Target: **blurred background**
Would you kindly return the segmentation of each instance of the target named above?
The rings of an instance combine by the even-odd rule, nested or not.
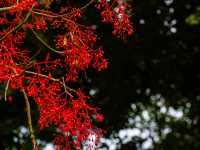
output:
[[[135,33],[132,37],[121,40],[115,38],[112,34],[112,26],[100,23],[98,13],[94,13],[94,8],[89,8],[86,13],[87,15],[96,26],[99,37],[99,45],[103,45],[109,64],[109,69],[101,73],[96,73],[90,70],[88,72],[88,81],[79,81],[83,88],[93,97],[95,102],[105,117],[105,121],[98,125],[106,131],[106,135],[101,140],[100,150],[193,150],[200,150],[200,0],[128,0],[132,3],[133,9],[132,20],[134,24]],[[3,97],[5,85],[1,85],[0,90],[1,95],[0,110],[0,149],[4,149],[11,150],[30,147],[27,132],[25,119],[23,97],[20,95],[11,91],[12,95],[15,95],[12,104],[5,102]],[[43,145],[45,150],[50,150],[51,144],[46,145],[52,139],[48,135],[51,129],[39,133],[38,127],[35,126],[37,136],[41,145]],[[37,114],[33,121],[37,124]],[[33,110],[37,110],[36,106]]]

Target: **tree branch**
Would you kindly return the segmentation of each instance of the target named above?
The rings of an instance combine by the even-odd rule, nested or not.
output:
[[[79,9],[84,10],[85,9],[93,3],[96,1],[94,0],[89,0],[91,1],[84,6]]]
[[[39,150],[36,140],[34,133],[34,131],[32,125],[31,110],[29,101],[25,91],[24,88],[21,88],[22,92],[24,96],[26,108],[26,112],[28,121],[28,125],[30,137],[32,141],[33,150]]]
[[[37,73],[30,71],[23,71],[26,73],[38,76],[45,78],[47,78],[52,81],[60,83],[64,88],[68,90],[76,93],[77,91],[76,90],[69,87],[64,84],[61,80],[54,78],[51,77],[50,79],[49,76],[43,74]],[[67,93],[68,93],[68,92],[67,91]]]
[[[0,8],[0,12],[3,11],[9,10],[15,7],[15,5],[12,6]]]
[[[6,85],[5,90],[4,97],[5,95],[5,101],[7,101],[7,93],[9,86],[9,85],[11,78],[9,78]]]
[[[45,46],[52,51],[56,53],[62,54],[65,52],[63,51],[58,51],[48,45],[37,33],[37,31],[36,33],[33,29],[32,31],[33,33],[38,40]]]

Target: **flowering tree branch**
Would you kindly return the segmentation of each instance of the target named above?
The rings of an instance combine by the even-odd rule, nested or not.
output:
[[[31,15],[31,11],[29,11],[26,15],[23,21],[21,22],[14,28],[8,32],[3,36],[0,38],[0,42],[1,41],[7,37],[7,36],[16,31],[20,28],[21,28],[23,24],[27,22],[28,19]],[[31,9],[32,11],[33,6]]]
[[[75,88],[70,85],[79,85],[80,76],[89,68],[94,68],[97,72],[107,68],[108,63],[104,56],[104,52],[102,48],[98,47],[96,43],[98,39],[95,33],[95,29],[91,28],[92,24],[81,19],[85,15],[83,11],[94,3],[96,8],[99,9],[102,21],[113,25],[113,33],[116,37],[120,38],[133,33],[133,29],[128,12],[130,8],[129,4],[122,0],[112,0],[109,2],[105,0],[90,0],[87,4],[80,8],[75,7],[75,1],[72,5],[64,1],[62,6],[56,11],[53,10],[52,0],[45,1],[35,0],[7,0],[4,4],[0,2],[0,84],[6,84],[4,96],[6,101],[8,94],[8,89],[17,90],[23,93],[26,106],[26,110],[29,132],[32,142],[32,146],[34,150],[39,150],[32,125],[30,99],[38,106],[39,115],[38,124],[41,130],[53,126],[60,132],[56,132],[53,142],[56,146],[56,150],[61,150],[65,149],[70,150],[71,148],[80,149],[82,142],[86,140],[89,135],[94,134],[97,140],[102,136],[102,130],[97,128],[94,124],[94,121],[100,122],[103,121],[103,116],[98,112],[97,108],[88,103],[89,96],[84,93],[80,88]],[[37,40],[51,51],[44,50],[40,48],[32,46],[29,44],[38,45],[30,36],[29,31],[31,31]],[[41,33],[48,33],[49,37],[52,41],[51,46],[43,39]],[[12,17],[6,15],[10,13]]]
[[[26,70],[26,71],[23,72],[26,73],[34,75],[45,78],[52,81],[60,83],[65,89],[66,91],[66,89],[70,91],[77,92],[77,91],[67,86],[66,86],[65,82],[55,78],[42,74],[33,72],[31,71]]]

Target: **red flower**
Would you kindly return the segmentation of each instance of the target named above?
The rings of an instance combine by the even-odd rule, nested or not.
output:
[[[108,62],[104,57],[104,53],[103,49],[96,46],[97,38],[95,34],[95,28],[91,28],[92,25],[81,24],[82,18],[84,14],[81,9],[71,7],[68,3],[58,11],[52,10],[50,5],[52,1],[44,2],[36,0],[5,0],[2,4],[0,1],[0,8],[6,7],[5,11],[1,8],[0,15],[1,16],[0,23],[0,84],[6,84],[7,88],[25,93],[25,98],[30,98],[38,105],[39,117],[38,123],[41,130],[53,126],[57,129],[57,135],[54,140],[57,150],[70,150],[71,147],[80,148],[83,141],[88,139],[89,134],[95,135],[97,142],[102,134],[102,130],[97,128],[92,122],[94,115],[97,122],[102,122],[104,119],[103,115],[99,114],[96,108],[87,103],[89,97],[79,88],[73,89],[69,86],[73,82],[79,83],[79,78],[81,74],[85,74],[87,69],[91,67],[99,71],[107,68]],[[105,0],[100,0],[97,4],[97,8],[101,10],[102,22],[113,24],[113,34],[120,37],[126,34],[131,35],[134,31],[128,14],[129,6],[124,1],[118,0],[114,0],[111,8],[110,3]],[[12,97],[8,96],[8,101],[12,102]],[[8,18],[8,12],[12,16]],[[52,37],[46,37],[52,35]],[[48,30],[48,35],[46,34]]]
[[[96,114],[96,120],[99,122],[103,122],[104,118],[103,115],[99,114]]]

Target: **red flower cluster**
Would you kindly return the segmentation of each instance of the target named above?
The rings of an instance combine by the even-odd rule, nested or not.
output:
[[[21,91],[25,97],[34,100],[38,107],[40,113],[40,117],[38,121],[41,129],[53,126],[57,128],[58,135],[56,136],[54,141],[58,149],[63,149],[70,150],[70,147],[80,148],[83,141],[88,139],[89,134],[95,135],[97,139],[101,136],[102,132],[93,125],[94,121],[102,122],[105,117],[98,113],[96,108],[87,103],[88,97],[79,89],[73,89],[67,85],[78,81],[80,73],[85,72],[90,66],[99,71],[107,68],[107,60],[103,57],[104,53],[102,49],[95,46],[96,40],[95,31],[89,27],[81,24],[79,19],[83,14],[84,7],[80,8],[73,8],[67,3],[56,12],[51,9],[52,0],[45,3],[39,0],[6,0],[0,3],[0,83],[6,84],[5,93],[5,100],[7,97],[7,92],[8,88]],[[96,6],[102,11],[103,22],[109,22],[113,23],[114,27],[113,33],[121,36],[127,33],[129,35],[133,33],[133,29],[128,16],[125,12],[129,8],[128,4],[118,0],[113,1],[115,7],[113,10],[105,0],[100,0]],[[38,48],[29,46],[27,42],[33,39],[44,46]],[[53,37],[46,37],[44,33],[54,33]],[[40,53],[44,56],[37,57]]]
[[[126,2],[123,0],[113,0],[110,7],[109,3],[105,0],[100,0],[100,2],[95,6],[99,9],[102,9],[101,15],[102,17],[102,21],[106,23],[112,23],[113,25],[114,31],[113,29],[113,34],[119,37],[121,37],[127,34],[130,35],[132,35],[134,31],[133,28],[132,24],[130,20],[130,16],[127,13],[131,10],[131,6]]]
[[[17,2],[19,3],[15,2],[15,7],[11,10],[14,11],[12,10],[17,11],[29,11],[30,8],[34,6],[37,6],[38,4],[37,0],[23,0],[19,2]]]

